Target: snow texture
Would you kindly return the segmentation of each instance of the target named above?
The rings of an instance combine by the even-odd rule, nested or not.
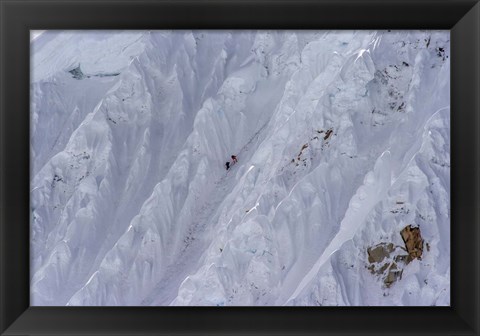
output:
[[[37,306],[251,305],[400,306],[450,305],[450,33],[446,31],[45,31],[31,41],[31,304]],[[402,277],[387,288],[379,275],[370,273],[367,249],[383,242],[403,246],[400,231],[407,225],[419,226],[426,245],[421,259],[415,259],[404,267]],[[224,166],[233,153],[239,158],[228,172]]]

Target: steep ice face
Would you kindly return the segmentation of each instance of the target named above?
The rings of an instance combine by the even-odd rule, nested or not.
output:
[[[152,32],[45,32],[32,42],[32,66],[31,301],[32,305],[450,305],[450,161],[449,32],[393,31],[321,32],[265,31],[156,31]],[[426,244],[422,257],[405,264],[395,261],[399,277],[387,285],[388,270],[372,273],[367,250],[378,243],[393,243],[400,252],[403,243],[400,232],[407,225],[419,226]],[[240,159],[228,172],[223,165],[233,153]]]

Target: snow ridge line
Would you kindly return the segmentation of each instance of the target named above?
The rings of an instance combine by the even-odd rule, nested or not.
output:
[[[428,127],[435,118],[436,116],[440,114],[443,110],[450,109],[450,106],[444,106],[431,115],[424,124],[422,137],[418,147],[414,152],[410,159],[403,165],[401,169],[399,174],[392,181],[392,185],[401,177],[405,170],[415,158],[419,151],[422,149],[425,137],[426,137],[428,130],[427,126]]]
[[[298,285],[295,290],[285,302],[281,303],[283,306],[288,305],[309,285],[321,268],[340,247],[354,236],[361,223],[363,223],[367,215],[383,196],[384,193],[387,192],[390,185],[390,152],[387,150],[381,154],[373,170],[366,174],[368,175],[372,173],[379,172],[374,175],[382,175],[373,183],[368,183],[365,179],[363,185],[359,187],[354,195],[353,195],[344,217],[340,225],[340,229],[315,263]],[[358,196],[360,190],[367,188],[371,190],[366,191],[369,195],[373,193],[372,197],[362,198]],[[352,200],[358,199],[363,204],[357,209],[352,209]],[[354,223],[359,223],[355,227]],[[380,187],[381,191],[376,189]]]
[[[208,223],[216,214],[220,209],[220,205],[235,186],[235,183],[227,183],[226,174],[215,182],[215,196],[209,201],[205,202],[196,216],[198,220],[191,224],[187,230],[195,239],[183,248],[177,256],[175,263],[166,266],[164,274],[153,288],[149,295],[143,298],[142,305],[158,305],[159,302],[158,295],[165,291],[165,287],[172,284],[171,279],[177,277],[180,281],[172,289],[176,288],[176,294],[172,300],[165,298],[159,298],[167,301],[161,303],[169,306],[175,299],[179,289],[188,276],[183,279],[182,274],[176,273],[179,264],[184,264],[189,262],[198,263],[203,254],[199,245],[207,245],[212,242],[202,241],[202,234],[204,234]],[[248,152],[248,148],[266,127],[269,123],[269,119],[263,126],[259,128],[249,140],[241,149],[239,153]],[[196,261],[192,260],[195,255],[197,255]],[[184,271],[189,268],[183,267]]]

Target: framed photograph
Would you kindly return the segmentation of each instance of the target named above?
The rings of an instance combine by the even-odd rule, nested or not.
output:
[[[477,1],[371,2],[329,1],[112,1],[7,1],[1,1],[1,256],[0,329],[1,335],[38,334],[289,334],[479,334],[478,230],[479,154],[480,6]]]

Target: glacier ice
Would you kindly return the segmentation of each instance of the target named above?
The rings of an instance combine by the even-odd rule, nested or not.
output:
[[[450,305],[450,48],[448,31],[184,31],[46,31],[31,41],[31,304],[36,306],[245,305],[389,305]],[[367,249],[379,243],[402,244],[400,232],[407,225],[420,226],[427,247],[421,260],[415,259],[403,269],[402,277],[389,287],[368,270]],[[233,153],[240,159],[228,172],[223,166]]]

